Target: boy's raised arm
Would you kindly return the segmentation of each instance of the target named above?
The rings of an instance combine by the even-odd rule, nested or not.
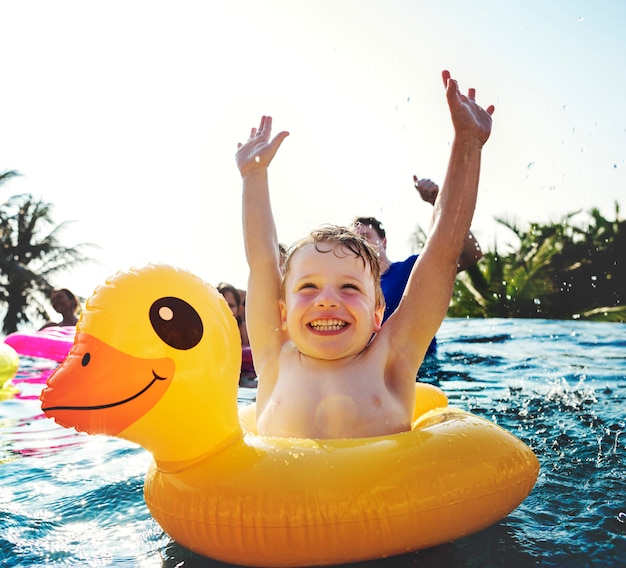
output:
[[[246,319],[256,370],[261,371],[266,357],[272,353],[268,350],[278,334],[270,332],[280,327],[279,301],[281,276],[279,264],[278,240],[270,202],[267,169],[283,140],[288,136],[288,132],[280,132],[270,141],[272,118],[263,116],[259,128],[252,128],[248,141],[237,146],[236,162],[242,176],[243,190],[242,211],[245,251],[250,270],[246,308]]]
[[[481,151],[491,132],[491,116],[494,110],[493,105],[484,109],[475,102],[475,89],[469,89],[466,96],[461,93],[455,80],[451,78],[449,72],[444,71],[442,75],[446,89],[446,95],[455,133],[447,172],[443,185],[434,205],[433,220],[427,241],[413,269],[398,309],[388,321],[389,329],[394,338],[394,344],[403,349],[410,345],[419,345],[418,349],[406,350],[416,353],[415,357],[405,357],[404,361],[410,366],[421,361],[414,359],[421,357],[445,317],[451,297],[457,268],[457,261],[469,231],[475,207],[481,162]]]

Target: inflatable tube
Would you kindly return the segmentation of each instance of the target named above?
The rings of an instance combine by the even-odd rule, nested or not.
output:
[[[39,331],[29,332],[16,332],[9,335],[4,339],[5,343],[11,346],[21,355],[31,357],[37,357],[44,358],[59,362],[63,361],[67,355],[73,343],[75,335],[75,327],[71,326],[52,326]]]
[[[13,397],[19,390],[12,384],[11,379],[15,377],[19,366],[19,358],[17,352],[9,345],[2,343],[0,346],[0,401]]]
[[[227,304],[216,290],[190,274],[167,266],[154,265],[118,274],[96,290],[81,315],[74,346],[65,362],[52,375],[41,397],[43,411],[60,424],[87,432],[113,435],[139,443],[155,457],[146,477],[144,496],[153,517],[172,538],[195,552],[226,562],[254,566],[310,566],[353,562],[399,554],[447,542],[487,527],[512,511],[530,493],[538,473],[538,459],[524,443],[493,423],[447,405],[445,395],[433,386],[419,385],[413,430],[391,436],[336,440],[265,438],[254,433],[254,407],[237,410],[237,387],[241,361],[239,333]]]

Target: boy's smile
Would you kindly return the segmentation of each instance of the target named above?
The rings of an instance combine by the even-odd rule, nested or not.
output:
[[[348,324],[344,321],[332,318],[334,319],[319,319],[315,320],[309,324],[313,331],[322,332],[328,332],[339,331],[343,329]]]

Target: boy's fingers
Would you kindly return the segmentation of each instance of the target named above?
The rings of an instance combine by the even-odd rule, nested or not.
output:
[[[263,116],[261,120],[261,124],[259,129],[259,133],[265,135],[266,133],[269,137],[270,132],[271,134],[272,121],[272,117],[270,116]]]
[[[271,145],[275,147],[277,149],[282,143],[284,139],[288,136],[289,136],[289,132],[285,131],[282,131],[275,136],[271,143]]]

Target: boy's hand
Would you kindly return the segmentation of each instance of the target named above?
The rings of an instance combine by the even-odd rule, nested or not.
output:
[[[244,144],[239,143],[236,155],[236,162],[242,177],[254,170],[263,169],[268,167],[283,141],[290,134],[284,130],[278,134],[270,141],[272,122],[272,118],[268,116],[262,116],[259,128],[252,128],[248,141]]]
[[[444,70],[442,74],[448,102],[456,135],[467,135],[476,138],[479,142],[481,146],[487,141],[491,132],[492,121],[491,116],[495,109],[493,104],[484,109],[475,102],[475,88],[469,88],[467,96],[461,94],[456,80],[452,79],[449,71]]]

